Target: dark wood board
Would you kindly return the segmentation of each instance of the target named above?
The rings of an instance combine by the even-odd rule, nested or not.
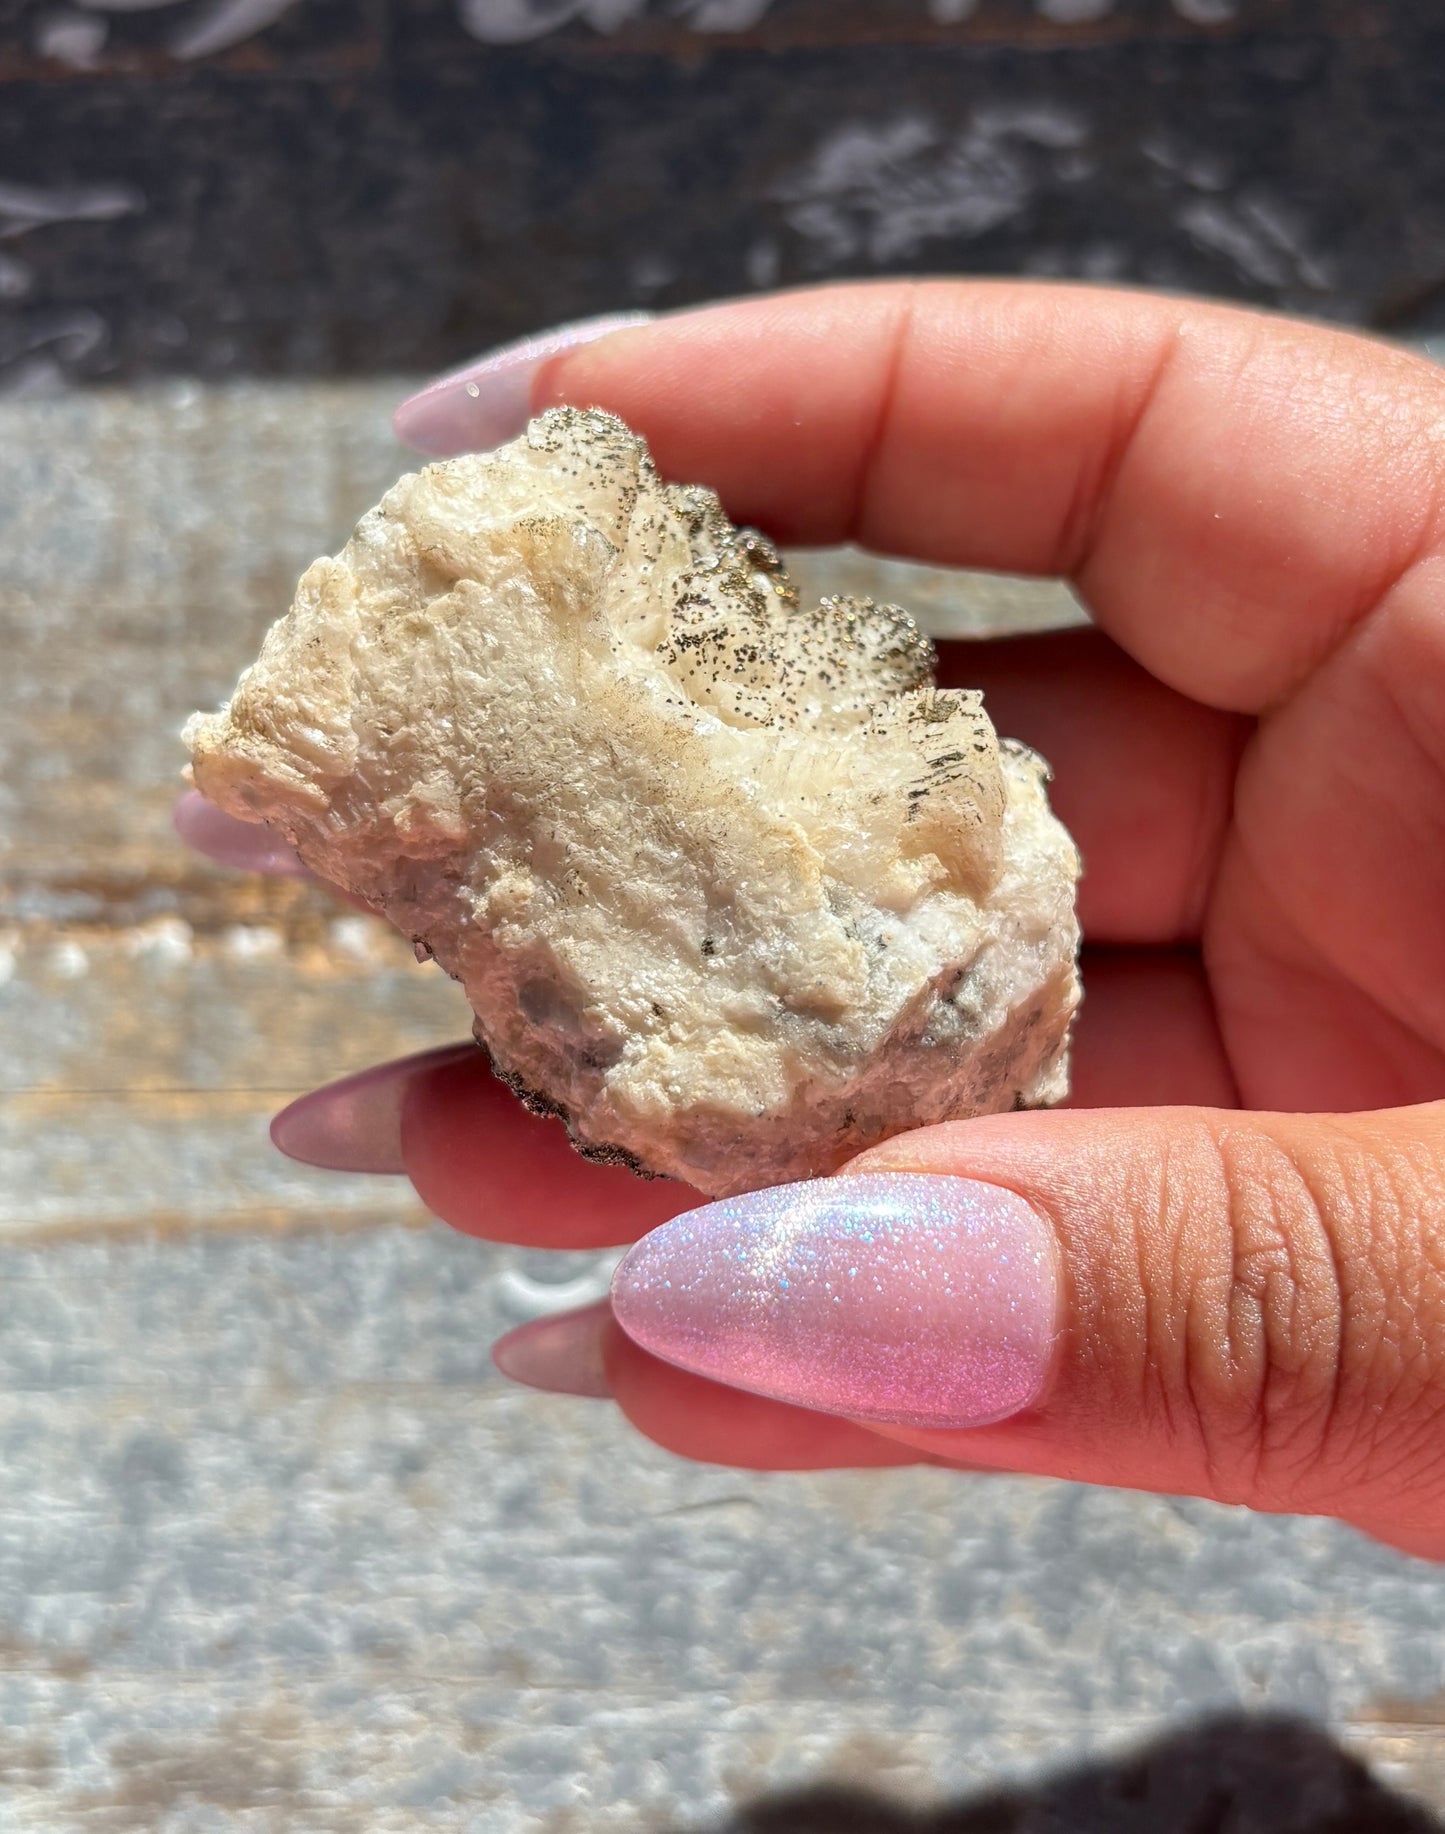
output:
[[[12,387],[172,373],[314,375],[428,370],[535,326],[621,305],[659,306],[842,275],[963,272],[1072,276],[1193,290],[1404,332],[1428,333],[1445,313],[1445,20],[1427,0],[975,0],[971,10],[935,0],[270,0],[274,23],[260,28],[255,0],[155,0],[147,9],[61,13],[47,0],[8,0],[0,9],[0,370]]]

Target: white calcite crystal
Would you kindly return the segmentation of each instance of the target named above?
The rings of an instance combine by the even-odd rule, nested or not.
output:
[[[405,476],[362,521],[339,556],[315,562],[224,711],[188,723],[194,784],[226,812],[282,830],[315,872],[371,901],[464,986],[493,1065],[529,1104],[560,1115],[581,1150],[720,1195],[831,1171],[864,1146],[914,1125],[1061,1100],[1067,1089],[1067,1033],[1077,1001],[1076,849],[1046,803],[1042,760],[994,732],[978,693],[937,689],[931,645],[902,610],[864,600],[801,607],[771,546],[728,522],[711,491],[662,483],[640,438],[606,413],[561,409],[542,415],[512,444]]]

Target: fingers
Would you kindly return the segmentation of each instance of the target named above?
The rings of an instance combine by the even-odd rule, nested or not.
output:
[[[437,380],[403,402],[392,419],[397,437],[417,450],[438,457],[469,449],[486,450],[518,434],[529,417],[532,384],[540,366],[560,353],[623,328],[647,323],[651,315],[639,310],[600,315],[558,327],[489,352],[485,357]]]
[[[372,1174],[402,1174],[406,1170],[401,1147],[402,1106],[409,1087],[443,1066],[474,1064],[482,1055],[475,1043],[468,1041],[422,1052],[364,1069],[299,1097],[273,1118],[269,1133],[274,1147],[293,1160],[325,1169]]]
[[[692,1188],[667,1179],[642,1179],[628,1169],[589,1162],[573,1149],[559,1120],[530,1114],[492,1073],[483,1053],[476,1051],[467,1058],[407,1077],[400,1107],[400,1156],[422,1201],[442,1219],[463,1232],[493,1240],[569,1249],[616,1246],[700,1202]]]
[[[549,1392],[599,1399],[610,1398],[612,1391],[606,1370],[603,1344],[611,1324],[611,1303],[605,1299],[573,1309],[535,1318],[505,1334],[492,1345],[492,1359],[498,1370],[512,1382]]]
[[[509,1380],[555,1393],[613,1399],[636,1428],[664,1448],[693,1459],[745,1469],[819,1469],[892,1466],[924,1462],[924,1456],[858,1426],[711,1383],[655,1359],[627,1339],[616,1326],[607,1300],[569,1312],[533,1320],[509,1333],[493,1346],[493,1360]]]
[[[1442,465],[1438,435],[1445,380],[1424,361],[1355,336],[1224,307],[1092,289],[1015,283],[897,283],[823,288],[679,314],[556,355],[538,371],[533,407],[565,402],[609,407],[646,435],[666,475],[715,485],[735,519],[758,523],[783,542],[857,541],[880,550],[955,565],[1074,575],[1101,625],[1149,670],[1183,693],[1221,707],[1254,712],[1285,697],[1439,536]]]
[[[641,1180],[628,1170],[589,1163],[573,1149],[560,1122],[527,1113],[476,1050],[438,1064],[405,1059],[366,1076],[393,1075],[403,1083],[399,1100],[371,1092],[371,1126],[362,1129],[369,1162],[403,1163],[424,1203],[452,1227],[489,1239],[542,1247],[581,1248],[621,1245],[704,1201],[698,1192],[671,1180]],[[1140,951],[1103,956],[1096,981],[1092,960],[1085,958],[1086,991],[1075,1047],[1075,1103],[1131,1091],[1133,1100],[1153,1102],[1233,1101],[1232,1082],[1223,1059],[1198,960],[1182,953]],[[312,1162],[317,1162],[317,1140],[338,1141],[348,1125],[344,1118],[333,1127],[324,1119],[324,1104],[335,1090],[344,1112],[354,1100],[348,1081],[302,1099],[311,1106]],[[387,1134],[383,1115],[399,1114],[399,1133]],[[285,1148],[290,1129],[278,1120],[276,1138]]]
[[[1245,1099],[1264,1108],[1334,1108],[1437,1099],[1445,1094],[1445,731],[1445,622],[1440,613],[1445,561],[1422,562],[1389,600],[1313,677],[1309,689],[1261,723],[1236,776],[1234,833],[1222,855],[1206,931],[1211,964],[1226,995],[1221,1017],[1233,1052],[1260,1066]],[[1349,1051],[1321,1050],[1322,1020],[1334,1004],[1334,1034],[1359,1040]]]
[[[177,835],[194,853],[237,871],[254,872],[268,877],[299,879],[326,886],[339,899],[361,911],[372,912],[371,904],[344,887],[322,880],[308,868],[286,839],[267,824],[243,822],[225,813],[194,790],[185,791],[171,813]]]
[[[464,1043],[381,1065],[306,1095],[276,1117],[271,1136],[281,1150],[306,1163],[353,1171],[407,1171],[427,1207],[462,1232],[525,1245],[573,1249],[621,1245],[703,1200],[697,1191],[669,1180],[642,1180],[626,1169],[590,1163],[572,1148],[561,1122],[529,1113],[493,1074],[483,1052]],[[1207,984],[1197,957],[1185,951],[1108,951],[1085,956],[1086,999],[1075,1034],[1072,1104],[1079,1107],[1119,1101],[1233,1104],[1233,1083],[1215,1029]]]
[[[1445,1094],[1445,1016],[1442,1012],[1438,933],[1419,937],[1417,917],[1442,908],[1437,852],[1445,834],[1429,849],[1400,835],[1392,809],[1383,803],[1371,812],[1367,859],[1339,818],[1329,782],[1304,785],[1296,778],[1297,797],[1279,807],[1247,857],[1243,844],[1232,845],[1221,864],[1216,909],[1206,940],[1217,1023],[1230,1061],[1238,1066],[1239,1099],[1247,1107],[1333,1112],[1433,1101]],[[1334,867],[1333,882],[1293,886],[1283,868],[1298,837],[1291,827],[1313,820]],[[1362,886],[1375,898],[1374,925],[1358,909]],[[1393,739],[1384,734],[1371,749],[1388,749]]]
[[[613,1290],[618,1321],[638,1343],[693,1373],[866,1423],[914,1449],[992,1467],[1209,1497],[1263,1509],[1336,1514],[1421,1548],[1445,1528],[1445,1105],[1353,1117],[1234,1115],[1195,1109],[1013,1115],[919,1131],[862,1156],[845,1176],[710,1206],[651,1235],[621,1263]]]
[[[1086,997],[1073,1024],[1069,1108],[1086,1109],[1133,1105],[1234,1107],[1239,1104],[1235,1080],[1219,1033],[1212,991],[1198,953],[1187,950],[1086,950],[1082,961]]]
[[[926,1454],[853,1423],[720,1385],[667,1364],[639,1349],[611,1322],[605,1344],[605,1364],[614,1400],[635,1428],[664,1449],[697,1461],[755,1470],[812,1470],[898,1466],[927,1462]]]
[[[195,852],[218,863],[242,871],[253,871],[272,877],[310,878],[311,874],[289,843],[266,824],[242,822],[222,811],[193,789],[182,794],[173,811],[173,824],[181,840]]]

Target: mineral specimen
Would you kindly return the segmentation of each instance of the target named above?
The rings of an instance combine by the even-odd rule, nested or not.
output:
[[[803,609],[769,543],[728,523],[711,491],[662,483],[640,438],[601,411],[547,412],[512,444],[405,476],[361,522],[339,557],[316,561],[225,709],[187,724],[194,784],[230,814],[280,828],[317,873],[369,899],[464,986],[495,1068],[529,1104],[560,1115],[581,1150],[720,1195],[830,1171],[865,1146],[913,1125],[1060,1100],[1067,1089],[1067,1032],[1077,1000],[1074,845],[1047,806],[1042,760],[994,732],[978,693],[937,689],[930,643],[898,608],[837,598]]]

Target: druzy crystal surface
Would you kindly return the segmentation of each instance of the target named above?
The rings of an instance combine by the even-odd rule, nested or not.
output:
[[[367,898],[464,986],[495,1068],[528,1102],[560,1115],[580,1149],[722,1195],[831,1171],[864,1146],[914,1125],[1060,1100],[1067,1090],[1067,1031],[1077,1000],[1076,849],[1046,803],[1042,760],[995,733],[977,693],[936,688],[931,644],[899,608],[838,598],[804,608],[768,542],[728,523],[711,491],[661,481],[640,438],[604,412],[560,409],[496,452],[440,462],[397,482],[337,556],[315,562],[226,708],[188,723],[194,784],[228,813],[277,827],[317,873]]]

